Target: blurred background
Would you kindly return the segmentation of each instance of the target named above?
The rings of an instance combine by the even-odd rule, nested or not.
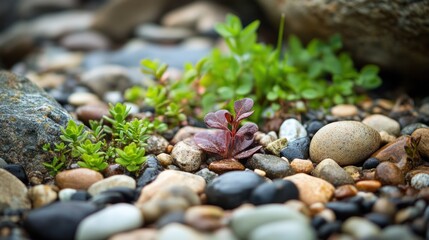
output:
[[[237,0],[230,1],[151,0],[1,0],[0,5],[0,68],[26,75],[44,88],[64,82],[66,78],[84,74],[97,69],[105,74],[125,73],[137,82],[142,77],[139,68],[140,60],[144,58],[154,58],[167,63],[173,68],[182,68],[185,62],[195,62],[210,52],[213,47],[223,47],[213,28],[216,23],[224,20],[227,13],[233,13],[239,16],[245,25],[256,19],[261,21],[259,32],[260,41],[275,45],[281,14],[285,14],[286,23],[285,34],[297,34],[305,43],[316,37],[325,39],[336,33],[340,33],[347,51],[351,54],[358,65],[372,63],[381,67],[384,85],[391,88],[399,87],[417,94],[426,94],[422,84],[428,85],[426,79],[429,72],[429,1],[421,0],[346,1],[340,0]]]

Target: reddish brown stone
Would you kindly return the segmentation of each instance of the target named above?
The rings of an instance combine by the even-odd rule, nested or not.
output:
[[[57,174],[55,178],[56,185],[61,189],[68,188],[78,189],[82,190],[86,190],[94,183],[99,181],[103,179],[102,174],[96,171],[86,168],[79,168],[75,169],[63,171]]]
[[[226,172],[240,170],[244,170],[245,168],[241,163],[235,160],[231,159],[222,159],[224,160],[215,161],[211,163],[210,163],[208,168],[212,171],[216,173],[221,174]]]
[[[350,184],[346,184],[348,185],[343,185],[336,188],[334,193],[335,198],[340,199],[342,199],[355,196],[356,195],[358,191],[356,187]]]
[[[380,181],[383,185],[395,185],[404,184],[404,178],[403,174],[397,165],[393,163],[389,162],[386,161],[381,163],[377,166],[375,174],[375,178]]]
[[[88,125],[89,121],[90,120],[100,121],[105,115],[107,116],[111,114],[109,114],[108,106],[104,104],[90,104],[92,105],[87,105],[81,106],[76,109],[77,118],[81,121]]]
[[[376,180],[364,180],[356,183],[356,186],[359,191],[376,192],[381,186],[381,182]]]

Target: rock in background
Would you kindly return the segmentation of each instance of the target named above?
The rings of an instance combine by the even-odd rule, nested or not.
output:
[[[429,21],[429,1],[425,0],[418,1],[406,0],[383,0],[379,1],[363,0],[358,1],[334,0],[258,0],[263,7],[273,23],[278,24],[280,20],[280,15],[284,12],[286,21],[286,31],[297,35],[308,42],[313,38],[327,38],[333,34],[340,33],[343,38],[344,45],[357,61],[361,63],[374,63],[387,70],[401,73],[407,76],[422,78],[428,70],[429,60]],[[406,61],[401,61],[397,59],[406,59]]]
[[[0,157],[11,163],[22,164],[28,173],[34,171],[46,172],[42,162],[51,160],[48,153],[42,150],[42,146],[46,143],[55,143],[59,138],[61,126],[65,127],[71,116],[51,97],[41,89],[27,79],[5,71],[0,71]]]

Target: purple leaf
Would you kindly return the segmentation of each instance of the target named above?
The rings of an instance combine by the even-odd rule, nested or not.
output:
[[[252,108],[254,103],[252,99],[248,98],[244,98],[244,99],[239,100],[234,103],[234,110],[236,114],[236,121],[239,121],[251,115],[253,112],[246,116],[243,114],[250,112]]]
[[[247,122],[249,123],[245,123],[236,133],[236,136],[244,136],[248,137],[250,136],[253,140],[253,136],[258,130],[258,126],[254,123]]]
[[[225,114],[226,114],[230,113],[226,110],[219,110],[214,113],[209,113],[205,116],[204,120],[207,126],[211,128],[221,129],[229,131],[228,130],[228,123],[226,117],[225,119]]]
[[[212,131],[207,131],[199,132],[194,136],[194,140],[197,146],[204,150],[204,151],[214,153],[220,155],[224,157],[227,155],[228,149],[227,143],[228,143],[231,137],[229,132],[220,130]]]
[[[246,158],[251,156],[262,148],[262,146],[257,146],[255,147],[250,149],[242,152],[234,156],[235,159],[241,159]]]
[[[238,117],[237,117],[236,121],[239,122],[244,119],[252,115],[254,111],[249,111],[251,112],[247,112],[242,114]]]

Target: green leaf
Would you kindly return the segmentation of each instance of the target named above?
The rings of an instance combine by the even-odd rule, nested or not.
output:
[[[302,92],[302,96],[307,99],[315,99],[319,97],[320,96],[318,91],[314,89],[313,89],[309,88],[311,89],[306,89],[303,91]]]
[[[220,98],[226,100],[235,98],[234,97],[234,90],[230,87],[224,86],[226,87],[222,87],[218,89],[217,93],[219,94]]]
[[[373,65],[367,65],[362,69],[358,78],[356,81],[356,84],[367,89],[372,89],[377,87],[381,85],[381,80],[379,76],[378,75],[379,69],[377,66]]]

